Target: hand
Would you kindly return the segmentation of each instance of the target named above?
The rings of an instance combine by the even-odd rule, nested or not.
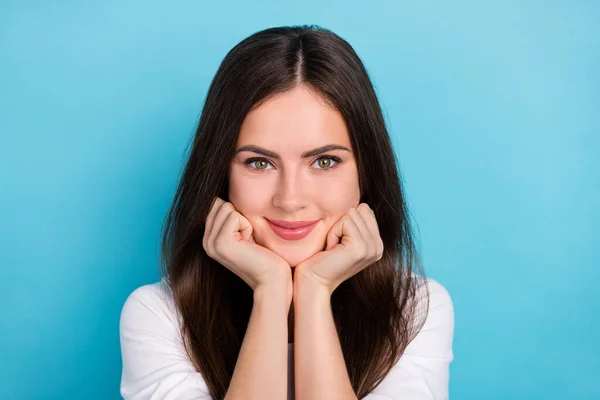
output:
[[[270,250],[257,244],[252,236],[253,228],[249,221],[235,209],[232,204],[217,197],[214,202],[207,217],[203,241],[203,247],[208,255],[226,267],[242,279],[254,290],[259,286],[273,284],[279,286],[284,285],[285,279],[289,277],[288,286],[288,294],[291,302],[293,286],[290,266],[282,257]]]
[[[311,279],[312,281],[329,289],[329,295],[343,282],[373,263],[381,259],[383,254],[383,244],[374,212],[366,203],[362,203],[355,207],[351,208],[348,213],[332,226],[327,236],[326,250],[319,252],[296,266],[294,274]]]

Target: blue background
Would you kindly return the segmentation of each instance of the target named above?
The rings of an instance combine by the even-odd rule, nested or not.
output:
[[[311,23],[329,28],[349,41],[363,60],[376,86],[400,161],[426,273],[446,286],[454,300],[456,324],[450,391],[452,399],[600,399],[600,299],[596,288],[600,280],[600,164],[600,1],[466,1],[376,2],[354,1],[257,2],[137,1],[3,1],[0,5],[0,251],[1,280],[0,399],[118,399],[121,364],[118,331],[119,312],[127,296],[135,287],[158,280],[159,230],[175,189],[187,142],[192,136],[209,83],[227,51],[246,36],[270,26]]]

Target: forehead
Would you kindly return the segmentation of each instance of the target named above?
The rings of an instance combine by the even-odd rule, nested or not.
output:
[[[341,113],[328,105],[322,97],[302,84],[290,90],[276,95],[247,114],[241,126],[237,147],[249,144],[257,145],[284,154],[295,154],[327,144],[341,144],[351,149],[349,135]]]

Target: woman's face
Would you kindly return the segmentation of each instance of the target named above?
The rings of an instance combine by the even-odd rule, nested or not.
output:
[[[253,236],[256,243],[273,251],[284,258],[292,268],[325,248],[327,234],[332,226],[353,207],[358,206],[360,198],[357,167],[347,128],[340,113],[327,105],[318,95],[302,85],[289,91],[276,95],[246,115],[236,145],[236,151],[230,167],[229,200],[242,215],[249,220],[254,229]],[[275,233],[266,219],[289,221],[318,221],[309,235],[299,240],[284,239]],[[303,157],[303,153],[334,144],[341,148]],[[271,153],[270,155],[259,154],[261,150]],[[252,149],[242,150],[246,146],[256,146]],[[324,156],[338,157],[333,159]]]

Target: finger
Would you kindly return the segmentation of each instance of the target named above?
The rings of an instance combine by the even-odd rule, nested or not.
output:
[[[343,219],[348,217],[344,216],[338,220],[330,229],[327,235],[326,242],[326,249],[324,250],[329,250],[339,244],[341,239],[343,235],[342,230]]]
[[[367,238],[363,237],[362,233],[357,224],[351,215],[349,215],[354,213],[352,211],[347,215],[347,219],[343,225],[343,235],[342,242],[348,249],[352,249],[355,253],[358,258],[362,259],[366,258],[369,254],[369,244]]]
[[[208,240],[212,231],[212,228],[214,224],[214,220],[220,208],[225,202],[217,196],[213,201],[208,215],[206,221],[205,226],[205,230],[203,240],[203,245],[206,249],[208,242]]]
[[[376,252],[378,256],[377,260],[381,258],[383,251],[383,242],[381,238],[376,216],[373,210],[365,203],[363,203],[365,206],[357,208],[357,209],[362,216],[368,228],[375,243],[376,248]]]
[[[208,215],[206,220],[205,227],[205,231],[210,232],[212,229],[214,219],[219,209],[224,203],[224,201],[218,197],[216,197],[213,201]]]
[[[364,258],[375,258],[375,254],[377,253],[377,246],[369,228],[366,223],[361,212],[363,210],[364,202],[359,206],[361,210],[360,212],[357,208],[353,208],[347,213],[356,225],[360,233],[361,237],[365,250]]]
[[[215,217],[208,241],[209,246],[214,246],[215,240],[219,235],[223,224],[228,216],[231,212],[235,211],[233,205],[229,202],[225,202],[219,209]]]
[[[363,203],[356,208],[351,208],[347,214],[352,218],[354,222],[357,226],[361,234],[361,237],[370,245],[373,243],[371,238],[372,234],[363,217],[364,210]]]
[[[362,203],[356,208],[358,212],[362,217],[365,223],[368,229],[369,229],[370,235],[378,235],[379,231],[377,223],[374,212],[366,203]]]
[[[244,238],[246,241],[251,235],[252,227],[247,219],[234,209],[234,210],[227,214],[217,235],[217,238],[222,239],[234,240],[238,241]],[[217,241],[215,239],[215,246],[217,245]]]
[[[247,219],[240,213],[236,211],[236,214],[238,218],[238,224],[235,231],[239,231],[242,240],[249,241],[247,242],[255,243],[252,233],[253,233],[253,227]]]
[[[340,240],[340,244],[347,248],[352,247],[361,254],[366,253],[367,250],[363,239],[359,229],[350,216],[346,213],[340,220],[331,230],[328,236],[328,241]]]

